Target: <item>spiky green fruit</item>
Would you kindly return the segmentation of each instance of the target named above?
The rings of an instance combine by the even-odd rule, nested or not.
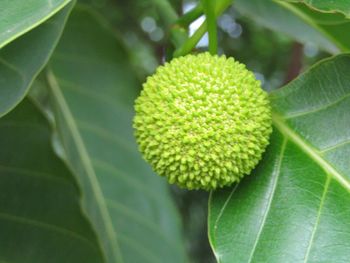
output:
[[[272,130],[271,125],[271,116],[269,102],[267,95],[261,88],[253,73],[247,70],[244,65],[237,62],[232,58],[213,56],[208,53],[204,53],[197,55],[189,55],[174,59],[169,63],[159,67],[154,75],[150,76],[144,84],[143,89],[135,104],[136,115],[134,119],[135,134],[141,153],[159,175],[168,177],[169,182],[190,189],[202,189],[209,190],[228,185],[239,181],[244,175],[249,174],[259,161],[269,141],[269,136]]]

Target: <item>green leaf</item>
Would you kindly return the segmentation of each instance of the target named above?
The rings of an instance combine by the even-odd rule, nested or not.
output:
[[[350,74],[350,55],[341,55],[321,62],[282,89],[273,92],[270,96],[273,107],[274,130],[271,141],[262,161],[253,173],[236,186],[212,193],[209,204],[209,237],[218,262],[294,262],[348,262],[350,255],[350,164],[349,160],[350,150]]]
[[[311,26],[315,28],[331,41],[342,51],[350,51],[350,38],[349,34],[344,34],[344,32],[350,31],[350,20],[344,17],[344,15],[339,13],[322,13],[315,10],[301,3],[294,3],[277,2],[282,6],[287,9],[291,12],[298,16]]]
[[[234,3],[234,7],[242,14],[254,20],[260,24],[275,31],[280,32],[303,43],[314,43],[322,49],[331,53],[337,53],[338,49],[335,44],[316,28],[315,28],[299,16],[287,9],[283,4],[289,5],[286,3],[282,3],[278,1],[266,0],[236,0]]]
[[[20,36],[34,28],[48,19],[70,2],[72,0],[25,0],[27,1],[19,0],[6,0],[1,2],[0,17],[0,49],[7,44]]]
[[[82,214],[80,204],[80,194],[73,176],[64,164],[54,153],[51,147],[51,130],[46,119],[30,101],[24,100],[16,109],[0,120],[0,173],[0,262],[23,263],[64,263],[88,262],[95,263],[102,262],[102,255],[96,237],[86,217]]]
[[[315,9],[319,11],[326,12],[334,13],[336,12],[343,13],[345,16],[350,17],[350,1],[346,0],[327,1],[321,0],[288,0],[286,1],[293,2],[298,2],[307,4],[310,8]]]
[[[73,4],[70,4],[49,20],[1,49],[0,50],[0,117],[6,114],[12,109],[25,97],[32,82],[35,77],[40,71],[46,63],[50,56],[61,34],[67,17]]]
[[[179,219],[168,191],[167,182],[152,173],[149,167],[141,158],[134,141],[132,128],[133,102],[138,92],[139,86],[135,73],[129,64],[127,51],[102,18],[87,7],[79,4],[70,18],[65,31],[51,62],[51,71],[47,74],[55,107],[55,115],[68,161],[77,176],[84,193],[84,208],[98,233],[108,262],[186,262],[182,239]]]

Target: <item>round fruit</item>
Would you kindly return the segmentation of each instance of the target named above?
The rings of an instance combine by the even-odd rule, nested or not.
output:
[[[272,130],[270,106],[267,93],[261,89],[260,84],[246,67],[232,58],[213,56],[208,53],[202,53],[198,55],[189,55],[174,59],[169,63],[159,67],[154,75],[150,76],[144,84],[141,94],[136,100],[135,105],[136,114],[134,118],[135,135],[141,152],[145,158],[159,175],[167,177],[170,182],[189,189],[202,189],[209,190],[229,185],[240,180],[243,176],[249,174],[259,161],[269,141],[269,136]]]

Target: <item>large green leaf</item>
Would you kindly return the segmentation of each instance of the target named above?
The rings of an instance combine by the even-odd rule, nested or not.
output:
[[[338,47],[320,31],[312,25],[303,19],[298,15],[290,11],[285,5],[289,5],[289,3],[283,3],[271,0],[234,0],[234,7],[242,14],[254,20],[259,24],[273,30],[287,35],[303,43],[314,43],[322,49],[334,54],[338,51]]]
[[[49,18],[61,9],[72,0],[3,0],[0,3],[0,49],[4,46],[21,35],[29,31]]]
[[[337,46],[340,50],[345,51],[350,51],[350,35],[345,33],[350,31],[350,20],[346,18],[343,14],[337,13],[325,13],[319,12],[314,9],[309,7],[302,3],[289,3],[277,1],[277,3],[288,10],[292,13],[299,17],[308,24],[316,29],[320,32]]]
[[[332,12],[330,13],[338,12],[342,13],[348,17],[350,17],[350,1],[346,0],[327,1],[321,0],[285,0],[283,1],[298,2],[305,3],[313,9],[316,9],[320,11],[327,12]]]
[[[53,17],[38,27],[0,49],[0,117],[7,113],[17,105],[25,96],[34,78],[46,63],[54,48],[63,29],[67,17],[73,4],[70,4]]]
[[[242,14],[247,16],[264,26],[271,29],[285,34],[303,43],[314,43],[322,49],[331,53],[337,53],[339,50],[344,51],[350,51],[350,38],[349,34],[344,34],[344,32],[350,31],[350,21],[341,14],[337,13],[321,13],[313,9],[308,8],[306,5],[299,3],[289,3],[285,1],[271,0],[252,0],[248,1],[240,0],[235,0],[235,6]]]
[[[79,262],[90,263],[102,262],[102,254],[95,235],[86,217],[82,214],[80,204],[80,194],[73,176],[61,160],[56,157],[51,147],[51,131],[47,121],[34,105],[29,100],[24,100],[16,109],[0,120],[0,240],[0,262],[23,263],[75,263]]]
[[[77,176],[84,193],[84,208],[98,233],[108,262],[112,263],[119,262],[186,262],[181,236],[180,222],[173,203],[170,198],[166,182],[152,173],[148,165],[141,159],[134,141],[131,121],[133,116],[133,101],[138,92],[139,84],[128,62],[127,51],[101,17],[85,6],[78,5],[73,13],[51,62],[51,71],[47,74],[55,107],[56,119],[68,161]]]
[[[322,62],[283,88],[272,93],[270,97],[272,102],[274,130],[271,141],[263,160],[253,173],[236,186],[212,193],[209,205],[209,237],[218,262],[294,262],[349,262],[350,254],[350,142],[350,74],[350,55],[341,55]]]

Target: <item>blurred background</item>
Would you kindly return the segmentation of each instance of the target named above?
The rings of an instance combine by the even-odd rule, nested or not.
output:
[[[269,91],[281,87],[290,81],[306,68],[328,55],[312,43],[299,43],[282,33],[277,33],[265,27],[257,21],[242,13],[238,3],[226,10],[217,21],[218,27],[219,53],[234,57],[237,60],[247,65],[247,68],[254,72],[257,79],[261,81],[263,88]],[[178,0],[165,1],[161,0],[135,0],[131,1],[111,0],[84,0],[103,13],[113,23],[113,27],[121,38],[125,45],[129,47],[129,55],[139,78],[141,84],[146,77],[154,72],[157,66],[166,60],[166,54],[169,47],[169,18],[177,14],[171,12],[168,5],[170,4],[179,16],[197,6],[198,1]],[[207,235],[207,203],[209,193],[201,191],[188,191],[182,190],[175,186],[170,186],[174,198],[181,213],[186,247],[192,262],[205,263],[216,262],[209,245]],[[205,19],[202,15],[190,25],[187,33],[190,37]],[[196,47],[197,51],[207,51],[208,41],[207,35],[204,35]]]

